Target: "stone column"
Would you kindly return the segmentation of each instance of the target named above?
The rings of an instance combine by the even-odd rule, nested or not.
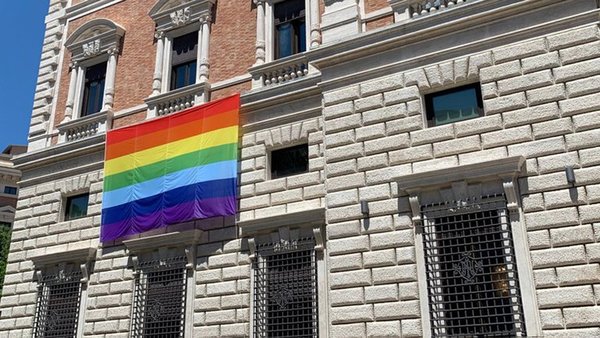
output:
[[[164,51],[164,32],[160,31],[155,32],[155,37],[157,41],[157,45],[155,61],[155,69],[153,77],[153,81],[152,92],[151,96],[154,96],[160,94],[162,86],[163,59]]]
[[[324,0],[325,6],[325,11],[322,18],[321,30],[323,43],[328,43],[333,41],[337,41],[344,38],[358,34],[361,30],[360,13],[358,4],[358,0]]]
[[[210,28],[211,16],[207,15],[200,18],[200,24],[198,48],[197,72],[197,76],[196,83],[205,82],[209,79],[209,57],[210,35]]]
[[[321,43],[320,17],[319,4],[319,0],[310,0],[310,16],[311,14],[310,23],[311,24],[310,31],[310,47],[318,47]]]
[[[63,117],[63,122],[67,122],[73,119],[73,115],[74,101],[77,84],[78,73],[80,70],[77,61],[71,61],[69,66],[71,71],[69,87],[64,118]]]
[[[259,65],[265,63],[265,5],[264,0],[253,0],[257,7],[257,28],[256,33],[257,31],[256,46],[256,58],[255,65]]]
[[[115,88],[114,88],[116,73],[117,55],[119,51],[118,47],[113,47],[108,50],[109,58],[107,64],[106,77],[104,97],[103,106],[103,111],[108,111],[112,110],[114,99]]]

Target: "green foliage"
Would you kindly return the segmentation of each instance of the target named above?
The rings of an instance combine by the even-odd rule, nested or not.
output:
[[[11,229],[10,225],[0,224],[0,297],[3,286],[6,267],[11,238]]]

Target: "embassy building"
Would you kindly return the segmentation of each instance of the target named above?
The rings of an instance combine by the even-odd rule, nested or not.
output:
[[[600,337],[600,2],[592,0],[50,0],[29,134],[28,152],[13,159],[22,174],[0,310],[0,337],[475,337],[494,336]],[[178,180],[199,186],[196,190],[170,190]],[[224,184],[201,185],[227,178],[227,197]],[[228,108],[217,112],[213,108],[226,103]]]

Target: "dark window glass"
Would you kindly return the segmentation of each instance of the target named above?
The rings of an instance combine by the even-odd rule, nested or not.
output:
[[[304,0],[289,0],[275,4],[274,9],[275,39],[275,58],[281,58],[306,51],[305,6]]]
[[[75,196],[71,196],[67,198],[65,212],[65,220],[70,220],[82,217],[87,215],[88,204],[89,198],[89,194],[85,193],[87,194],[83,194]]]
[[[196,31],[173,39],[171,78],[170,89],[172,90],[184,87],[195,83],[196,77],[198,35]]]
[[[313,239],[302,239],[298,241],[292,241],[283,245],[279,242],[259,247],[259,258],[254,265],[255,277],[254,289],[255,293],[254,337],[318,337],[318,319],[317,266]]]
[[[427,114],[428,126],[436,126],[460,121],[478,117],[483,115],[483,105],[479,83],[477,83],[427,95],[425,97],[426,108]]]
[[[484,198],[426,206],[424,212],[428,219],[423,236],[428,284],[429,299],[432,333],[433,337],[480,337],[499,336],[506,337],[525,336],[525,329],[512,236],[506,203],[503,196],[493,196]]]
[[[271,152],[271,178],[277,178],[302,173],[308,171],[308,145],[306,144],[305,144],[277,150]]]
[[[85,72],[85,78],[81,117],[82,117],[101,111],[103,102],[103,101],[107,62],[104,62],[87,68]]]
[[[5,186],[4,191],[5,195],[6,194],[16,195],[17,193],[17,188],[15,187]]]

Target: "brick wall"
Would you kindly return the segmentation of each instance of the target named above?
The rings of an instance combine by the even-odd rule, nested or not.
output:
[[[83,24],[97,18],[104,18],[109,19],[124,28],[126,32],[124,36],[122,50],[118,58],[115,82],[115,94],[113,110],[117,111],[144,103],[143,99],[150,95],[152,88],[152,78],[154,70],[156,47],[154,43],[154,23],[148,15],[149,10],[154,4],[155,0],[128,0],[99,10],[69,22],[67,37]],[[63,60],[59,91],[57,95],[57,102],[55,118],[55,126],[63,120],[69,87],[70,75],[69,69],[70,53],[65,49],[65,56]]]

